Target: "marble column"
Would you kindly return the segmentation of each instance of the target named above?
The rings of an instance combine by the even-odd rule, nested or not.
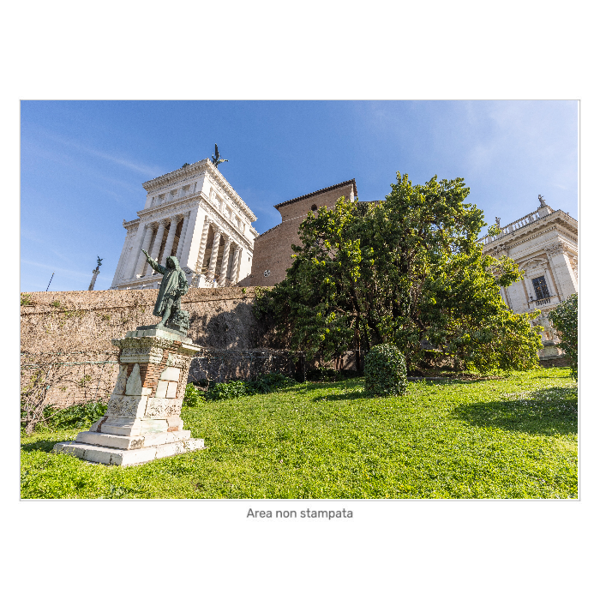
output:
[[[143,240],[141,245],[138,249],[140,256],[135,262],[134,270],[131,275],[132,279],[142,272],[146,263],[146,259],[145,255],[140,251],[143,249],[147,249],[150,243],[152,236],[153,231],[152,224],[148,223],[145,227],[146,229]]]
[[[234,251],[231,273],[231,278],[232,284],[237,283],[237,274],[240,260],[241,252],[241,248],[236,245]]]
[[[221,234],[221,233],[213,224],[214,232],[214,236],[211,254],[207,272],[207,280],[211,283],[214,277],[215,273],[215,269],[218,256]]]
[[[180,235],[177,252],[176,256],[181,263],[181,258],[186,237],[189,220],[190,213],[189,212],[184,215],[184,221]]]
[[[221,288],[225,285],[229,263],[229,255],[231,243],[231,238],[226,235],[225,240],[224,249],[222,258],[220,271],[218,279],[218,284]]]
[[[200,245],[200,249],[197,260],[195,269],[196,273],[200,274],[202,270],[203,262],[206,251],[207,241],[210,223],[209,217],[205,217],[202,231],[202,235]]]
[[[157,234],[153,244],[152,251],[150,254],[151,257],[158,262],[160,249],[164,233],[166,222],[165,220],[160,220]]]
[[[577,292],[577,288],[575,284],[575,279],[570,262],[565,252],[560,247],[554,247],[548,252],[551,266],[558,289],[560,301],[564,301],[572,295]]]
[[[236,265],[233,279],[234,279],[236,283],[240,280],[240,271],[244,255],[242,247],[239,247],[239,251],[237,259],[237,265]]]
[[[163,259],[166,263],[166,259],[171,255],[176,231],[179,218],[179,214],[175,216],[171,217],[169,231],[163,254]]]
[[[186,232],[185,241],[180,261],[180,265],[182,269],[192,271],[195,269],[198,254],[199,250],[202,231],[200,225],[204,218],[205,214],[198,204],[190,212],[189,223]]]

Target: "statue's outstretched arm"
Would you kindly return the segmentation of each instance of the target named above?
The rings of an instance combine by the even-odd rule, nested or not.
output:
[[[165,273],[167,269],[151,258],[146,251],[147,250],[142,249],[142,251],[145,255],[148,263],[153,269],[153,270],[163,274]]]

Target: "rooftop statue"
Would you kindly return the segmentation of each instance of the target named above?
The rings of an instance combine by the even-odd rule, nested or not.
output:
[[[217,144],[215,144],[215,155],[212,156],[211,160],[214,165],[218,168],[219,164],[224,162],[228,162],[228,159],[221,159]]]
[[[146,250],[142,249],[149,265],[163,276],[153,314],[162,318],[160,323],[155,327],[171,329],[186,335],[189,328],[189,312],[181,309],[181,297],[187,293],[189,287],[185,274],[179,265],[178,259],[174,256],[167,257],[166,267],[159,264],[149,256]]]
[[[544,199],[542,195],[538,195],[538,199],[540,203],[540,207],[545,207],[546,205],[545,199]]]

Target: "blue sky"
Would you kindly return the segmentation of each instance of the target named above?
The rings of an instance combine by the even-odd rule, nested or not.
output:
[[[21,106],[21,291],[44,291],[54,271],[50,290],[82,290],[88,287],[98,255],[104,259],[95,289],[109,288],[126,234],[121,221],[134,219],[146,200],[142,182],[212,155],[216,143],[227,162],[219,169],[258,217],[254,225],[260,233],[281,222],[275,204],[355,177],[360,200],[384,199],[398,171],[408,173],[413,183],[423,183],[436,174],[440,178],[463,177],[471,190],[469,200],[484,210],[488,224],[498,215],[504,225],[536,209],[538,193],[543,195],[550,206],[578,216],[578,102],[572,101],[72,101],[22,101]]]

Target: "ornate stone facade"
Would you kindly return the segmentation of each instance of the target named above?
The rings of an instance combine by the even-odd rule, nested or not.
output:
[[[192,287],[222,287],[235,284],[250,273],[255,239],[259,235],[252,225],[257,218],[210,160],[206,159],[143,183],[147,196],[145,206],[138,214],[138,219],[122,222],[127,232],[121,255],[112,284],[111,289],[151,289],[159,287],[162,276],[151,269],[141,251],[143,247],[159,264],[163,264],[168,256],[176,256]]]
[[[502,296],[507,305],[517,313],[531,312],[537,309],[541,310],[541,315],[536,322],[544,326],[542,337],[544,347],[540,352],[540,359],[551,359],[561,355],[555,344],[559,341],[548,317],[548,313],[560,303],[578,291],[578,221],[561,210],[554,210],[540,198],[540,207],[535,211],[502,228],[501,234],[494,236],[487,236],[481,239],[484,254],[495,256],[505,255],[515,260],[525,275],[523,280],[501,290]]]

